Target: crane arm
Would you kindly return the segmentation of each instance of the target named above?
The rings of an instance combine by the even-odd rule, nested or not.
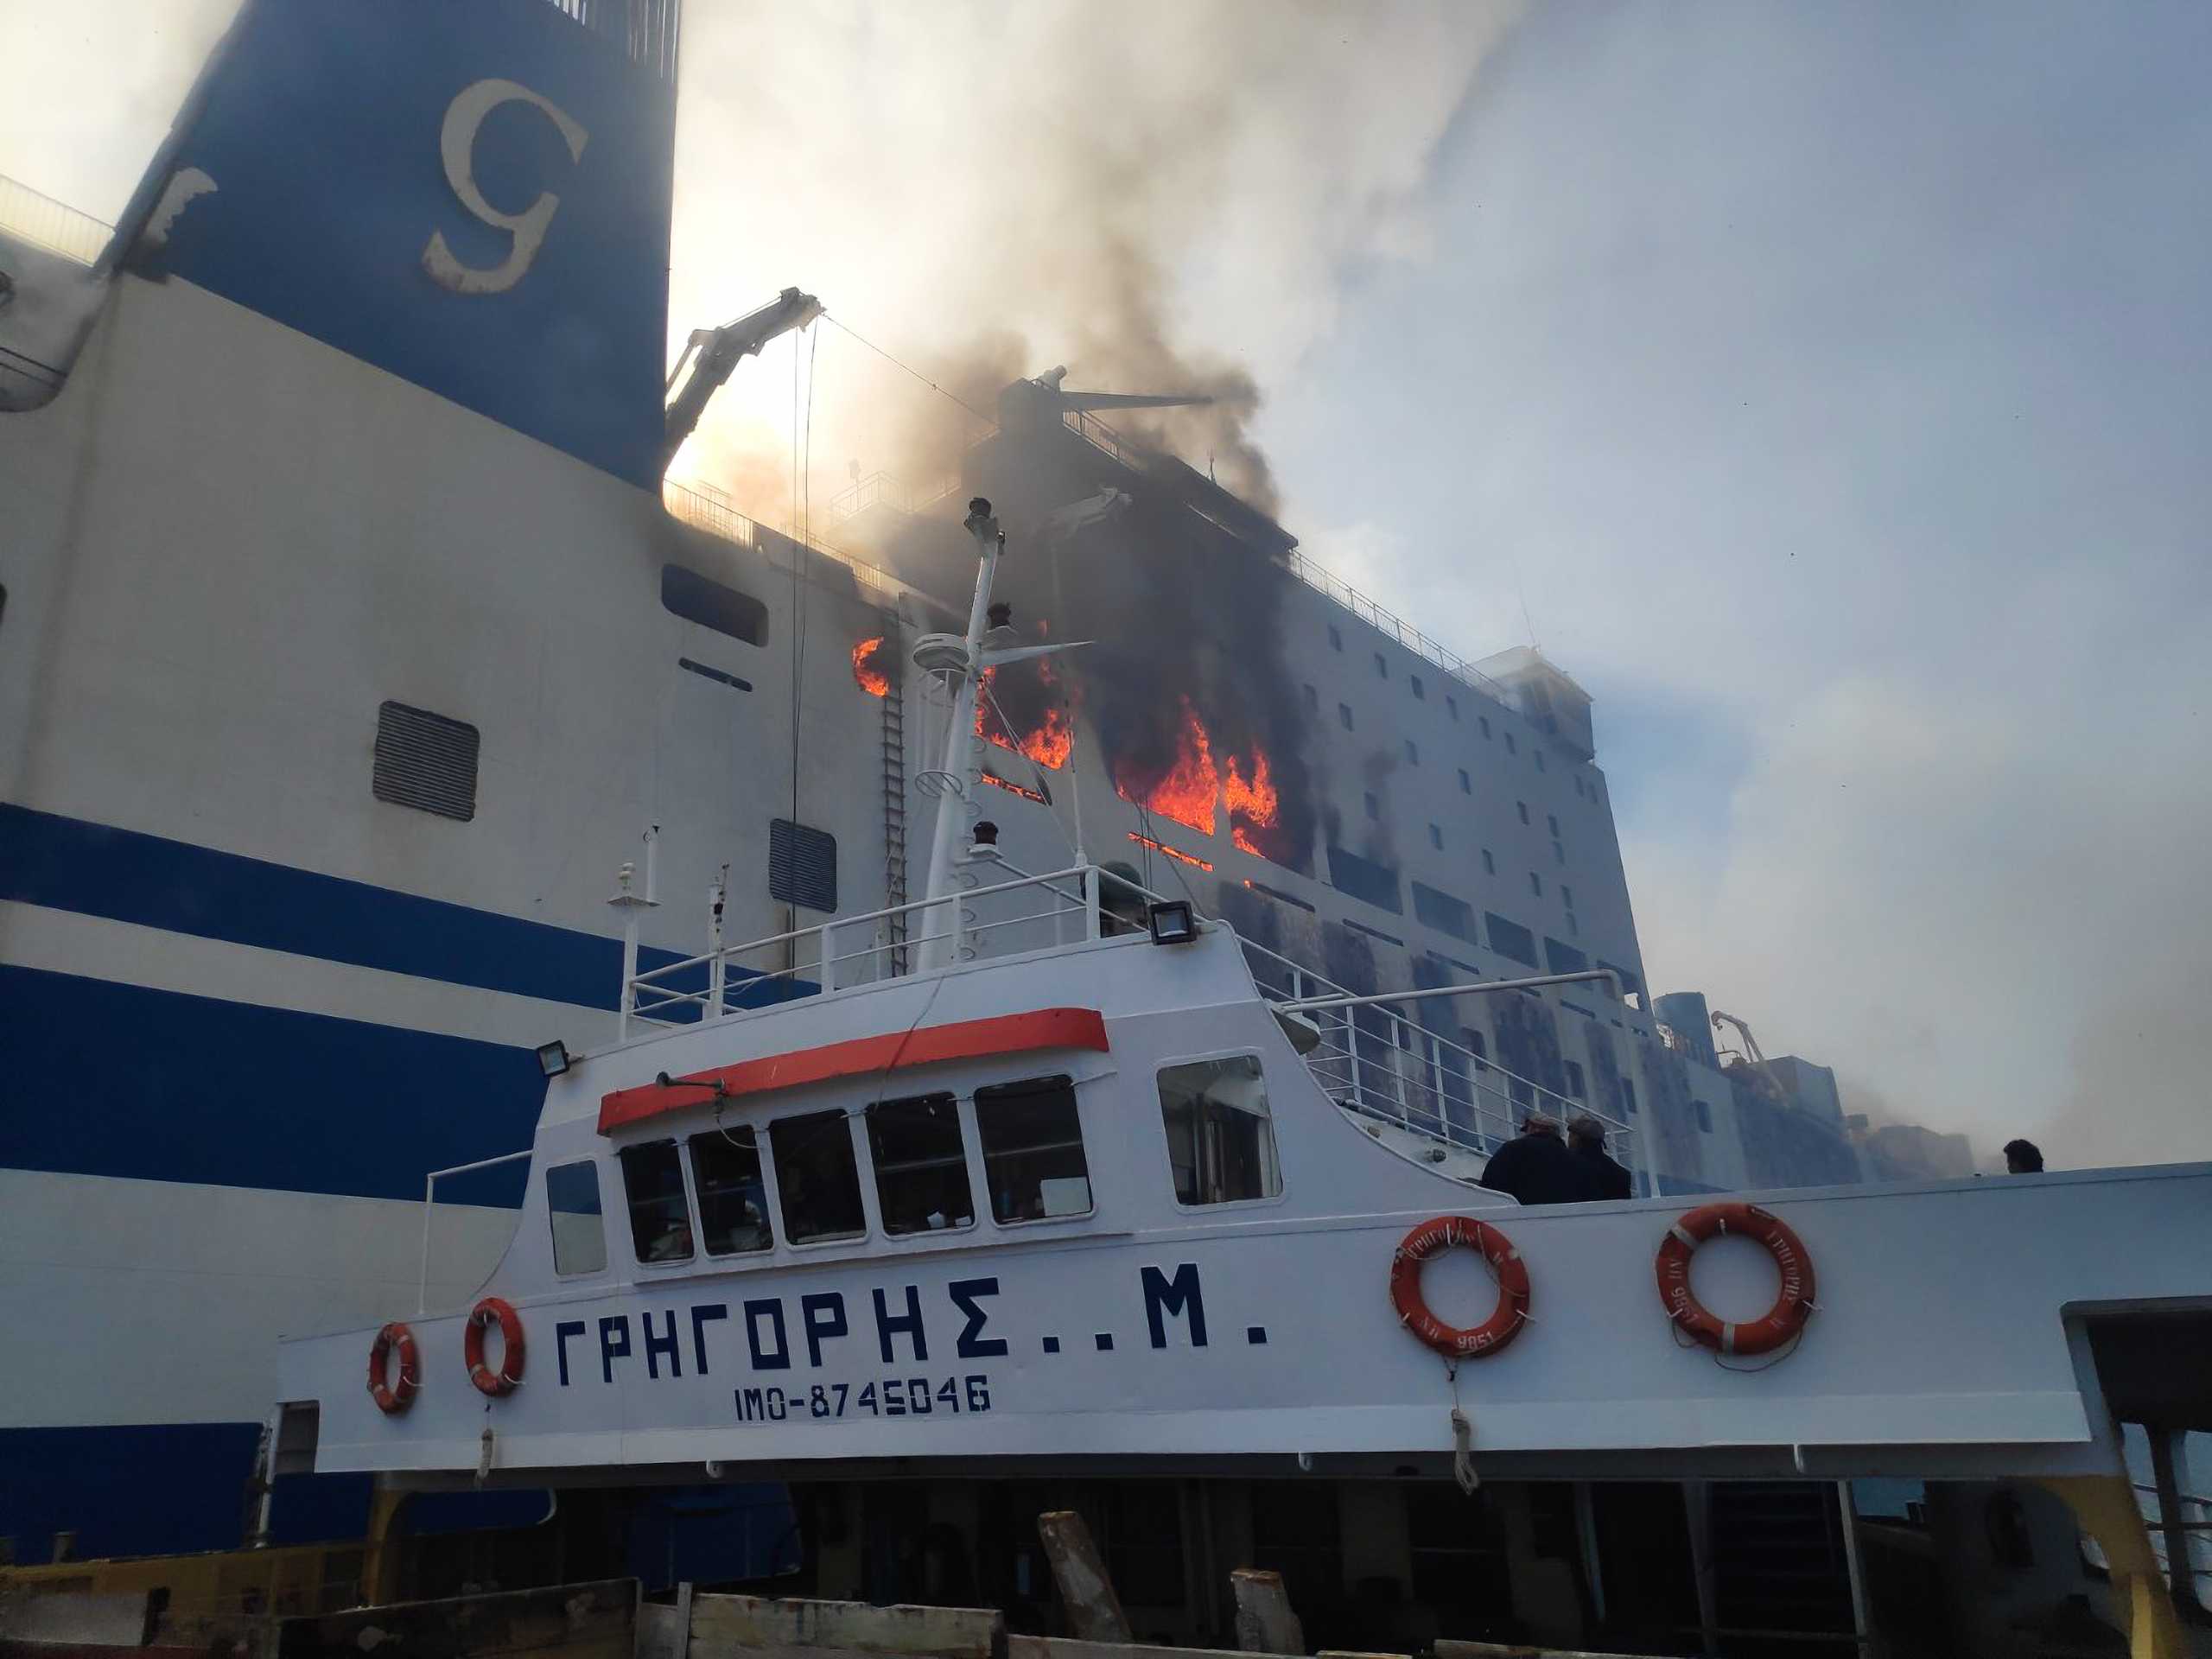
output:
[[[1734,1028],[1742,1041],[1747,1061],[1754,1065],[1776,1102],[1788,1102],[1789,1095],[1771,1067],[1747,1024],[1736,1016],[1715,1009],[1710,1015],[1712,1025],[1717,1029],[1725,1025]]]
[[[668,381],[661,465],[664,472],[697,424],[713,395],[728,380],[738,362],[783,334],[808,326],[823,312],[820,301],[794,287],[785,289],[774,301],[718,328],[694,330]]]

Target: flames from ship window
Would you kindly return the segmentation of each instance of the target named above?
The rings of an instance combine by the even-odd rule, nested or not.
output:
[[[1283,844],[1281,805],[1267,753],[1255,746],[1249,756],[1230,752],[1217,755],[1215,741],[1186,696],[1179,700],[1176,740],[1160,764],[1145,766],[1135,751],[1116,755],[1113,768],[1117,794],[1152,813],[1209,836],[1216,834],[1225,813],[1232,843],[1241,851],[1287,863],[1293,862],[1294,851]]]
[[[976,715],[976,733],[995,745],[1021,753],[1041,766],[1057,771],[1066,765],[1073,747],[1073,715],[1065,685],[1048,657],[1001,664],[983,671]]]
[[[1179,725],[1174,747],[1166,753],[1164,765],[1147,768],[1141,755],[1127,753],[1116,755],[1113,765],[1116,791],[1122,798],[1203,834],[1215,834],[1219,781],[1207,731],[1185,696],[1179,702]]]
[[[1155,839],[1135,831],[1129,831],[1127,838],[1132,842],[1160,853],[1171,859],[1211,873],[1215,868],[1211,862]]]
[[[861,641],[853,649],[851,657],[854,677],[860,688],[869,695],[879,697],[887,696],[890,687],[889,674],[892,667],[885,638],[880,636]]]

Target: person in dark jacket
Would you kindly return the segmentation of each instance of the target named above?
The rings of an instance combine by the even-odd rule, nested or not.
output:
[[[1631,1197],[1633,1183],[1630,1172],[1606,1153],[1605,1147],[1605,1128],[1602,1121],[1589,1113],[1580,1114],[1568,1124],[1568,1144],[1582,1181],[1581,1196],[1587,1200],[1622,1199]]]
[[[1586,1198],[1581,1166],[1562,1141],[1557,1121],[1532,1112],[1522,1122],[1521,1135],[1491,1156],[1478,1185],[1509,1194],[1525,1205],[1576,1202]]]

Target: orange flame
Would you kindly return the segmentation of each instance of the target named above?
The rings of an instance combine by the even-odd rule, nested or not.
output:
[[[981,774],[982,781],[1036,803],[1049,804],[1046,798],[1042,792],[1005,779],[986,769]]]
[[[886,642],[884,637],[876,637],[857,643],[851,654],[854,677],[860,688],[871,696],[883,697],[887,696],[891,685],[883,659]]]
[[[1216,868],[1211,862],[1136,832],[1128,832],[1128,840],[1158,852],[1170,858],[1194,867],[1203,871],[1211,872]]]
[[[1173,765],[1149,790],[1136,793],[1127,778],[1116,777],[1116,792],[1124,798],[1205,835],[1215,834],[1219,786],[1207,731],[1185,699],[1183,705],[1183,723]]]
[[[1252,758],[1250,779],[1247,781],[1234,754],[1228,759],[1223,786],[1224,800],[1230,816],[1232,843],[1241,850],[1261,857],[1268,855],[1252,831],[1275,827],[1280,804],[1265,753],[1255,752]]]
[[[1001,669],[987,668],[982,672],[976,715],[976,734],[1000,747],[1022,753],[1043,767],[1057,770],[1065,766],[1072,751],[1073,725],[1071,713],[1065,700],[1053,702],[1044,709],[1040,721],[1033,729],[1018,734],[1009,732],[996,704],[988,695]],[[1041,685],[1050,690],[1059,684],[1046,659],[1038,658],[1030,662]]]

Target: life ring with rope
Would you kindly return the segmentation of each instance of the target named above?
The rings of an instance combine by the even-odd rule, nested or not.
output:
[[[383,1325],[373,1341],[368,1360],[367,1389],[376,1406],[385,1414],[399,1414],[407,1409],[418,1392],[420,1381],[418,1347],[410,1329],[404,1323],[392,1322]],[[396,1379],[391,1376],[390,1367],[395,1351],[398,1360]]]
[[[1815,1306],[1815,1274],[1808,1250],[1797,1235],[1781,1218],[1752,1204],[1728,1202],[1703,1205],[1680,1217],[1660,1243],[1655,1263],[1659,1291],[1669,1319],[1700,1345],[1728,1356],[1757,1356],[1783,1347],[1801,1334]],[[1699,1302],[1690,1287],[1690,1263],[1698,1246],[1712,1237],[1732,1234],[1750,1237],[1767,1250],[1782,1274],[1778,1298],[1764,1317],[1747,1323],[1724,1322]]]
[[[1390,1273],[1390,1297],[1402,1325],[1429,1347],[1452,1360],[1485,1357],[1509,1344],[1529,1321],[1530,1287],[1527,1267],[1517,1251],[1498,1230],[1471,1217],[1446,1215],[1425,1220],[1407,1234],[1395,1251]],[[1477,1250],[1489,1264],[1498,1281],[1499,1300],[1491,1316],[1479,1325],[1465,1329],[1447,1325],[1431,1312],[1421,1293],[1421,1275],[1425,1262],[1449,1249],[1462,1246]]]
[[[486,1296],[477,1303],[468,1316],[464,1343],[465,1355],[470,1380],[479,1391],[488,1396],[498,1397],[510,1394],[523,1378],[527,1349],[522,1321],[512,1306],[500,1298]],[[501,1333],[504,1349],[499,1370],[493,1371],[485,1362],[485,1335],[495,1323]]]

